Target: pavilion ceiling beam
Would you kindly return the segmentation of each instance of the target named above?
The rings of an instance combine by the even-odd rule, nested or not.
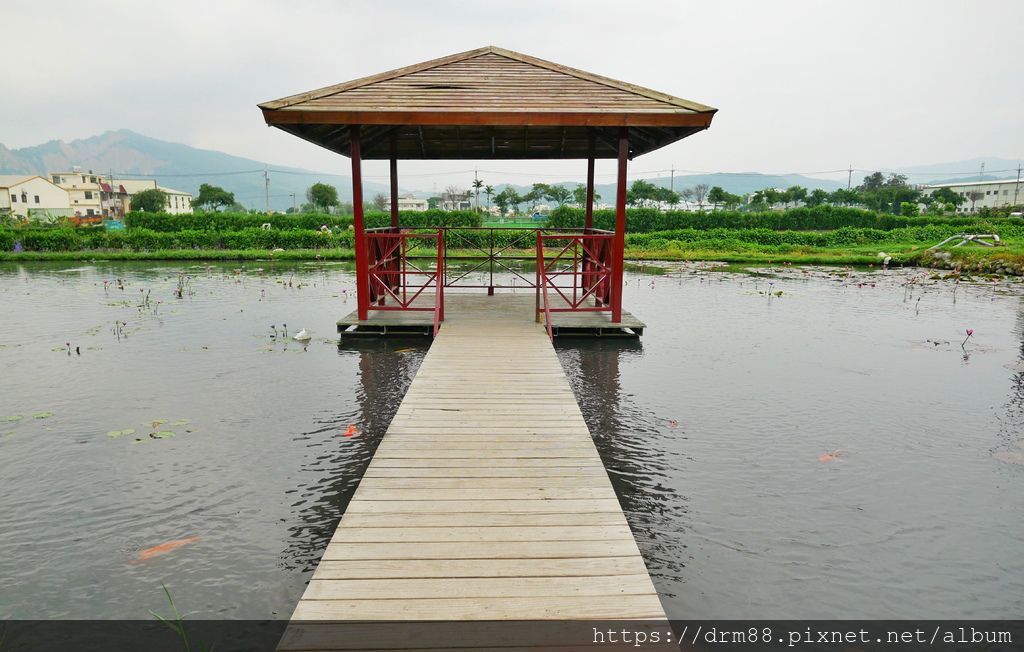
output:
[[[361,138],[363,152],[369,152],[382,142],[389,140],[392,135],[401,128],[398,127],[385,127],[387,128],[378,129],[370,133],[370,135]]]

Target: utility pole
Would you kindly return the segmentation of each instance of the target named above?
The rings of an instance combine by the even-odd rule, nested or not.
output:
[[[1017,206],[1019,188],[1020,184],[1020,179],[1022,167],[1019,162],[1017,170],[1017,177],[1015,186],[1014,199],[1013,205]]]
[[[848,184],[847,189],[850,190],[852,185],[852,164],[849,164],[848,175]]]
[[[674,192],[674,163],[671,170],[670,185],[670,190]]]
[[[264,172],[265,182],[265,211],[269,214],[270,210],[269,205],[269,187],[270,183],[268,171],[265,168]]]
[[[982,161],[980,168],[980,170],[979,181],[983,181],[985,165],[984,161]]]
[[[293,200],[293,214],[297,213],[296,202],[296,193],[294,192],[290,194]]]

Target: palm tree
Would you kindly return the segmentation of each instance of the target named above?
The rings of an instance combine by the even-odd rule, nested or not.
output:
[[[484,183],[481,179],[475,178],[472,184],[475,193],[476,207],[478,213],[480,209],[479,202],[480,189],[483,187]]]
[[[491,197],[495,192],[495,187],[488,185],[483,188],[483,192],[487,198],[488,204],[488,211],[491,204]]]

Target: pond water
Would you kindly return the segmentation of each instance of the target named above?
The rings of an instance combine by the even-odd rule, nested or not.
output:
[[[676,272],[627,274],[625,306],[649,324],[642,342],[601,339],[559,341],[558,350],[668,613],[673,618],[1018,618],[1024,610],[1024,344],[1024,293],[1018,288],[930,281],[917,270],[873,272],[777,270],[758,276],[684,267]],[[428,346],[424,340],[363,341],[338,347],[333,322],[355,307],[353,277],[344,264],[89,264],[0,265],[0,514],[0,618],[149,618],[149,609],[164,611],[163,583],[189,618],[287,618]],[[290,335],[305,327],[314,337],[305,347],[282,334],[285,323]],[[178,299],[179,271],[188,275]],[[966,328],[975,333],[961,349]]]

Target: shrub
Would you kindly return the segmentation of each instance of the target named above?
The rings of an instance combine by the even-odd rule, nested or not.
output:
[[[251,228],[259,228],[268,222],[273,229],[288,230],[302,229],[309,230],[318,230],[324,225],[337,229],[348,229],[353,223],[352,215],[334,215],[322,213],[309,213],[305,214],[205,212],[186,214],[131,212],[126,217],[126,224],[130,230],[139,228],[162,232],[189,231],[239,231]],[[400,225],[412,227],[434,226],[469,227],[481,225],[481,215],[471,211],[459,211],[449,212],[437,210],[429,210],[424,212],[408,211],[400,213]],[[365,228],[376,228],[390,226],[390,213],[373,211],[364,215]]]
[[[712,229],[717,228],[791,230],[798,231],[831,230],[848,227],[888,230],[918,226],[939,225],[966,227],[978,223],[980,218],[976,216],[901,216],[853,208],[823,205],[812,207],[802,207],[781,211],[753,212],[729,211],[717,211],[698,213],[686,211],[659,211],[655,209],[626,209],[626,233],[641,233],[679,229]],[[586,215],[582,209],[563,206],[552,211],[548,224],[552,228],[581,228]],[[594,212],[594,227],[613,231],[615,222],[614,210],[599,210]],[[986,218],[986,222],[1004,226],[1024,226],[1024,218]]]

